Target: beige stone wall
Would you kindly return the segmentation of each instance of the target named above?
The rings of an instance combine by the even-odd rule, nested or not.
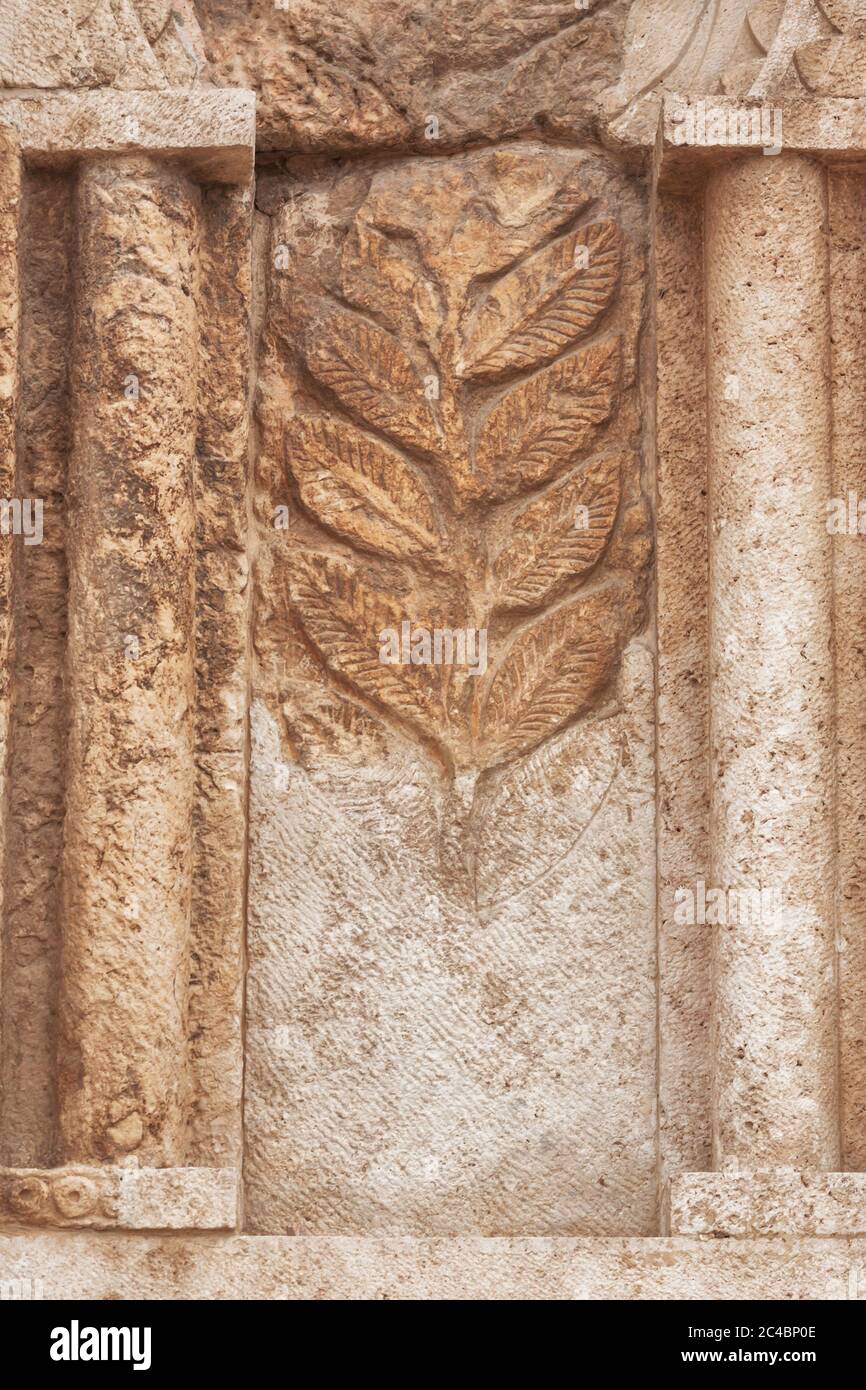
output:
[[[861,741],[862,232],[866,27],[854,0],[649,0],[325,5],[316,0],[112,0],[33,7],[12,2],[0,20],[0,889],[0,1280],[38,1274],[52,1295],[179,1297],[858,1297],[866,1226]]]

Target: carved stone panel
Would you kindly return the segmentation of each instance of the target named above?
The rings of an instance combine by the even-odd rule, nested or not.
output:
[[[646,639],[650,520],[641,458],[644,423],[637,383],[643,309],[645,190],[600,155],[524,143],[455,157],[288,171],[260,183],[259,269],[265,306],[259,351],[258,539],[251,789],[251,866],[246,1096],[247,1218],[254,1231],[634,1233],[651,1229],[655,1215],[652,664]]]

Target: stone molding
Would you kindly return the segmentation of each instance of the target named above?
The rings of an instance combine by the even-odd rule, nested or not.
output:
[[[321,98],[306,125],[293,98],[244,90],[184,87],[183,39],[145,7],[147,89],[0,94],[0,480],[4,497],[44,491],[50,503],[44,548],[0,551],[0,708],[4,917],[0,1137],[0,1282],[28,1277],[43,1259],[49,1296],[358,1297],[860,1298],[866,1296],[866,925],[862,670],[866,582],[856,556],[828,534],[822,506],[865,480],[866,36],[848,0],[729,6],[724,36],[708,8],[674,4],[670,64],[656,42],[530,141],[499,104],[488,135],[471,81],[456,94],[435,154],[409,105],[354,110],[338,139]],[[369,631],[416,614],[493,631],[487,684],[373,660]],[[653,7],[637,3],[624,30],[622,5],[539,33],[508,32],[504,67],[526,82],[545,52],[650,32]],[[730,888],[778,886],[786,905],[771,921],[683,926],[672,908],[677,888],[705,877]],[[744,97],[668,92],[694,44]],[[656,518],[657,629],[647,597],[651,500]],[[432,975],[411,913],[422,895],[434,964]],[[288,498],[289,544],[272,519]],[[21,892],[31,855],[37,889]]]
[[[685,1173],[671,1180],[667,1206],[666,1229],[675,1236],[752,1237],[784,1236],[829,1237],[861,1237],[866,1235],[866,1173],[796,1171],[781,1169],[767,1169],[750,1172]]]
[[[68,1228],[139,1230],[234,1230],[238,1218],[239,1176],[236,1170],[180,1167],[152,1168],[72,1165],[52,1170],[0,1169],[0,1226],[17,1227],[27,1225]]]

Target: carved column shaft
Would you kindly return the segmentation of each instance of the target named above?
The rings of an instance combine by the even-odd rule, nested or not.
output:
[[[135,156],[83,164],[78,179],[79,228],[74,443],[70,482],[68,687],[70,714],[64,866],[64,926],[59,1075],[62,1151],[67,1162],[109,1159],[130,1151],[156,1166],[178,1163],[183,1157],[187,1079],[185,1023],[189,943],[193,790],[194,616],[194,534],[193,469],[198,344],[195,303],[198,192],[184,174],[151,159]]]
[[[787,1166],[832,1169],[839,1166],[834,917],[833,677],[831,547],[825,524],[826,502],[832,491],[825,174],[818,164],[797,154],[748,157],[719,169],[710,180],[706,216],[709,397],[711,776],[712,883],[727,893],[727,921],[714,929],[714,1163],[717,1168]]]

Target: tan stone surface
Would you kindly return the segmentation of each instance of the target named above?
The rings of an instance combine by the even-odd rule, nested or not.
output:
[[[8,666],[11,721],[6,745],[7,791],[0,1068],[0,1161],[19,1167],[49,1167],[71,1152],[93,1157],[80,1132],[71,1151],[59,1126],[57,1095],[63,839],[78,876],[90,877],[81,856],[97,867],[90,886],[104,906],[86,922],[77,910],[65,946],[73,960],[64,988],[70,1059],[78,1056],[78,1024],[126,1097],[109,1099],[100,1154],[149,1146],[167,1124],[174,1156],[199,1164],[240,1162],[242,948],[245,873],[247,580],[246,521],[250,189],[190,183],[171,154],[164,161],[90,166],[97,196],[76,209],[76,177],[72,168],[27,167],[22,180],[20,253],[22,387],[16,415],[19,464],[3,495],[37,496],[44,505],[44,536],[37,546],[4,535],[3,548],[18,577]],[[166,513],[187,537],[190,582],[196,589],[195,641],[188,613],[185,737],[178,741],[175,705],[166,710],[160,676],[148,695],[130,675],[142,656],[146,588],[154,598],[153,653],[165,650],[167,611],[156,596],[154,556],[166,543],[162,522],[138,529],[155,496],[153,484],[163,485]],[[107,661],[76,649],[66,678],[70,554],[87,569],[83,631],[91,644],[107,634]],[[172,439],[165,382],[181,382],[186,435],[183,463],[187,504],[177,509],[163,461]],[[105,412],[89,437],[105,461],[103,474],[87,463],[89,498],[70,513],[66,474],[76,429],[80,448],[98,411]],[[66,754],[71,702],[80,698],[89,715],[76,729],[90,755],[87,817],[79,822],[71,786],[82,772]],[[123,589],[93,582],[100,546],[109,567],[124,548],[138,575],[129,622],[118,621]],[[160,890],[154,849],[172,838],[164,807],[184,805],[175,831],[180,858],[171,850]],[[153,935],[145,947],[136,913],[161,890],[169,909],[144,912]],[[167,1069],[150,1074],[124,1070],[131,1057],[165,1056]],[[125,532],[106,499],[122,493],[135,500]],[[182,237],[175,217],[187,198],[185,271],[174,280]],[[151,1085],[150,1131],[134,1119],[147,1085]],[[148,813],[142,818],[146,760],[154,770]],[[163,759],[174,738],[181,759],[169,776]],[[108,803],[120,805],[110,854]],[[77,416],[71,409],[70,377],[78,363]],[[168,585],[177,585],[176,555],[166,569]],[[102,728],[99,757],[92,748],[95,722]],[[191,351],[177,351],[184,322]],[[62,1073],[76,1088],[76,1068]],[[89,129],[86,100],[80,130]],[[190,169],[203,169],[194,150]]]
[[[323,5],[322,0],[62,0],[51,8],[9,0],[0,19],[0,469],[5,520],[23,496],[44,499],[41,544],[0,536],[0,1221],[0,1278],[43,1277],[53,1294],[95,1297],[852,1297],[866,1280],[861,1169],[866,1165],[862,759],[863,569],[856,534],[828,535],[827,501],[863,489],[863,168],[866,157],[866,21],[860,0],[641,0]],[[773,920],[683,921],[674,903],[703,880],[726,891],[770,887],[782,896]],[[778,103],[784,153],[768,160],[718,123]],[[483,658],[427,659],[424,633],[484,634]],[[384,631],[406,623],[420,661],[380,660]]]
[[[198,430],[194,486],[196,497],[196,751],[189,1018],[193,1098],[188,1159],[201,1164],[241,1165],[242,1030],[246,859],[247,708],[250,565],[247,542],[250,367],[251,248],[252,193],[247,185],[232,187],[213,186],[202,192],[199,288],[199,333]]]
[[[0,124],[17,130],[22,150],[29,163],[68,168],[87,156],[147,152],[181,162],[190,171],[211,182],[236,183],[250,176],[255,137],[255,94],[245,91],[224,92],[171,90],[161,93],[82,92],[52,96],[36,95],[0,99]]]
[[[9,785],[4,875],[8,900],[4,929],[2,1064],[0,1068],[0,1155],[9,1165],[47,1165],[53,1161],[56,1124],[55,1033],[60,947],[60,877],[63,825],[66,712],[63,683],[67,627],[66,478],[71,437],[69,386],[73,315],[73,197],[67,181],[50,173],[25,174],[21,185],[21,389],[17,421],[18,465],[15,495],[43,502],[42,543],[30,546],[8,536],[17,572],[14,655],[11,665],[12,716],[7,747]]]
[[[44,1233],[0,1236],[0,1281],[42,1278],[46,1298],[121,1298],[365,1300],[486,1300],[657,1299],[861,1300],[866,1283],[866,1239],[578,1239],[558,1238],[367,1239],[347,1237],[280,1238],[263,1236],[198,1239]]]
[[[825,504],[832,485],[826,177],[817,162],[784,152],[774,158],[751,155],[714,174],[708,186],[706,224],[709,440],[709,498],[711,883],[724,892],[751,890],[768,894],[769,907],[730,916],[713,931],[714,1167],[839,1167],[835,870],[834,684],[832,662],[832,563]]]
[[[425,133],[431,116],[438,118],[440,147],[449,148],[475,138],[494,139],[523,131],[556,132],[577,140],[593,129],[595,99],[618,76],[624,23],[629,7],[625,0],[588,0],[585,7],[563,0],[527,7],[508,0],[488,0],[472,9],[459,0],[433,4],[402,0],[385,5],[379,0],[357,0],[337,13],[327,0],[231,0],[204,0],[198,7],[212,79],[220,85],[251,87],[259,93],[258,141],[261,149],[333,151],[401,147],[430,149]]]
[[[34,3],[30,0],[5,0],[0,18],[0,88],[46,88],[112,86],[131,89],[185,86],[195,80],[204,65],[201,38],[192,0],[93,0],[60,0],[56,3]]]
[[[163,1164],[182,1159],[188,1084],[186,1046],[193,795],[195,527],[192,460],[195,446],[198,327],[196,312],[198,191],[184,176],[142,156],[83,166],[78,179],[78,315],[73,392],[75,441],[70,472],[68,697],[71,717],[67,761],[59,1082],[63,1158],[83,1162],[131,1152]]]
[[[27,1225],[69,1228],[144,1230],[168,1229],[232,1229],[237,1225],[239,1176],[235,1169],[177,1167],[156,1169],[102,1165],[98,1167],[71,1166],[55,1169],[0,1169],[0,1225],[13,1227]]]
[[[864,653],[866,649],[866,577],[858,534],[833,536],[834,637],[836,696],[838,838],[840,1095],[843,1167],[866,1170],[866,881],[862,872],[866,856],[866,819],[862,813],[866,794],[866,775],[862,755]],[[833,498],[866,497],[866,459],[863,448],[863,422],[866,417],[866,369],[861,348],[866,330],[866,298],[862,293],[866,268],[864,183],[862,173],[835,169],[828,179],[833,395],[833,470],[832,493]]]
[[[703,201],[659,193],[655,209],[657,526],[658,663],[657,668],[659,1028],[658,1039],[660,1164],[662,1175],[711,1166],[709,1019],[711,1008],[710,966],[712,933],[705,925],[677,922],[677,894],[706,876],[709,860],[709,792],[706,763],[709,723],[708,690],[708,597],[701,573],[707,548],[707,461]]]
[[[683,1173],[672,1180],[669,1198],[669,1229],[674,1235],[755,1236],[788,1234],[810,1236],[861,1236],[866,1234],[866,1174],[838,1172],[834,1173],[795,1172],[772,1169],[750,1173]]]
[[[301,191],[276,179],[258,195],[272,222],[267,268],[269,299],[260,354],[259,552],[251,798],[251,864],[246,1097],[247,1219],[253,1229],[316,1231],[649,1231],[655,1223],[654,1081],[653,798],[650,651],[633,637],[643,629],[649,510],[641,489],[638,372],[646,208],[640,190],[599,157],[525,145],[448,161],[420,161],[323,179]],[[401,621],[489,631],[489,667],[479,679],[456,665],[383,665],[378,633]],[[291,530],[274,528],[275,507],[289,505]]]
[[[17,486],[16,436],[19,383],[18,360],[19,350],[20,296],[19,244],[20,162],[17,139],[7,131],[0,130],[0,484],[4,498],[14,497]],[[5,866],[9,837],[9,790],[7,774],[12,685],[10,671],[14,658],[14,602],[16,595],[15,553],[13,547],[5,542],[0,554],[0,749],[0,838]],[[0,1046],[5,1047],[5,1009],[2,1005],[4,972],[8,970],[9,946],[5,923],[10,909],[4,872],[0,877],[0,903],[3,911],[4,929],[0,934],[0,1020],[4,1020]],[[5,1058],[0,1051],[0,1076],[5,1068]]]

